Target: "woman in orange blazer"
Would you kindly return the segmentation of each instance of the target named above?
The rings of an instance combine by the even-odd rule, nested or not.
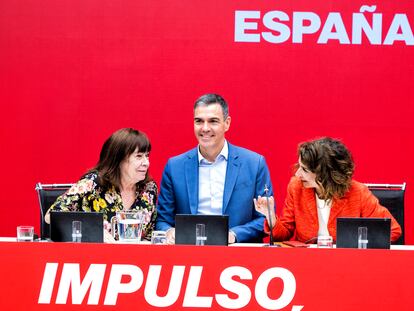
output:
[[[328,137],[299,144],[298,152],[299,158],[295,175],[289,182],[285,204],[281,218],[276,218],[273,207],[270,220],[267,211],[267,198],[259,197],[255,202],[256,210],[266,216],[265,225],[265,233],[271,233],[276,241],[285,241],[293,238],[302,242],[308,242],[322,235],[331,235],[336,242],[336,217],[382,217],[391,218],[391,241],[396,241],[401,235],[401,227],[387,209],[379,204],[378,200],[369,190],[366,186],[352,179],[354,164],[351,154],[343,143]],[[274,201],[272,196],[269,203],[274,207]],[[269,228],[269,223],[273,224],[273,228]]]

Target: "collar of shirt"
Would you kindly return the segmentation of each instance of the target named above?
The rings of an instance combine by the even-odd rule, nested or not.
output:
[[[222,149],[213,162],[209,161],[202,156],[198,147],[199,164],[198,168],[199,172],[198,181],[198,206],[197,213],[207,215],[218,215],[222,214],[224,188],[226,176],[228,149],[228,145],[226,141]]]
[[[215,162],[211,162],[204,158],[201,153],[200,150],[200,148],[199,145],[197,149],[198,153],[198,161],[200,165],[210,165],[222,159],[227,160],[228,158],[228,144],[226,140],[222,149],[215,159]]]

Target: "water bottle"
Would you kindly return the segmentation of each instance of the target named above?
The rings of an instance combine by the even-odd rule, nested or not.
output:
[[[196,244],[197,246],[201,246],[205,245],[207,238],[205,231],[205,224],[196,224]]]
[[[368,228],[366,227],[358,227],[358,249],[367,249],[368,243],[368,236],[367,238]]]

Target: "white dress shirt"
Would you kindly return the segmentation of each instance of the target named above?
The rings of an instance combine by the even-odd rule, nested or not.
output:
[[[318,236],[328,236],[330,235],[327,227],[329,219],[332,204],[332,200],[325,200],[319,199],[319,198],[315,192],[316,201],[318,216],[319,227],[318,232]]]
[[[199,189],[198,214],[211,215],[221,215],[223,206],[223,197],[228,157],[228,144],[225,140],[224,146],[214,162],[210,162],[203,157],[198,147],[199,177]]]

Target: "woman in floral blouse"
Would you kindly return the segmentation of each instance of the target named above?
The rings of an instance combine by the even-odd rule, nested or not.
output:
[[[139,210],[144,213],[144,224],[142,234],[143,238],[150,239],[155,225],[156,213],[157,185],[148,175],[149,161],[149,153],[152,148],[148,138],[143,132],[130,128],[124,128],[113,133],[105,142],[102,147],[98,164],[87,173],[52,205],[51,210],[97,212],[103,212],[105,219],[109,221],[116,211],[127,210],[135,211]],[[49,212],[44,219],[49,222]]]

